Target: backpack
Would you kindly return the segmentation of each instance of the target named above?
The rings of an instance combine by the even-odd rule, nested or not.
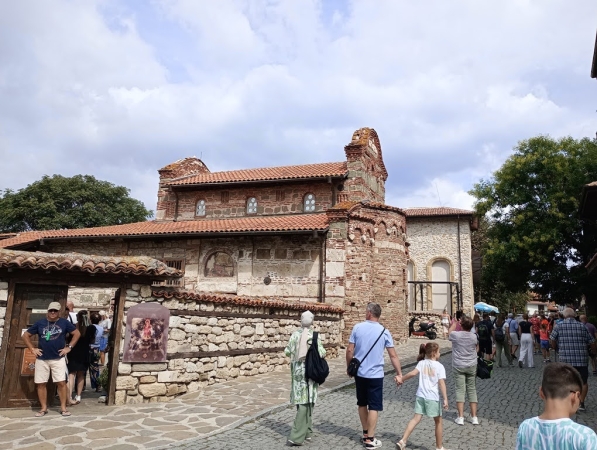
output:
[[[305,359],[305,378],[310,379],[315,383],[322,385],[329,374],[329,367],[327,361],[319,355],[317,342],[318,338],[318,332],[313,332],[312,342]]]
[[[505,340],[505,334],[503,328],[504,327],[496,327],[494,331],[495,341],[498,342],[504,342]]]
[[[487,379],[491,378],[493,367],[493,362],[489,360],[486,360],[482,358],[478,357],[477,371],[476,376],[482,379]]]
[[[483,321],[482,321],[477,324],[477,333],[479,337],[479,340],[487,341],[490,337],[489,329],[487,324]]]

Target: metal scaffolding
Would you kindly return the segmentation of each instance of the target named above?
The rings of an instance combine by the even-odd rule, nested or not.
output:
[[[423,287],[428,285],[439,284],[450,285],[449,294],[449,313],[453,314],[452,308],[453,302],[454,297],[456,297],[456,310],[462,310],[462,292],[458,282],[442,281],[408,281],[408,283],[414,285],[414,305],[416,310],[417,302],[417,291],[420,290],[420,301],[421,311],[426,311],[424,298]]]

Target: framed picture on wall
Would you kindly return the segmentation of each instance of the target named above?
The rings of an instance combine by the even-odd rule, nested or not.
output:
[[[131,307],[128,311],[126,321],[126,328],[124,346],[123,362],[128,363],[139,363],[146,362],[151,363],[167,361],[167,350],[169,319],[170,314],[168,309],[157,303],[144,303]]]

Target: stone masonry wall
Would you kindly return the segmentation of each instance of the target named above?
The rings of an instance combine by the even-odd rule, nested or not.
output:
[[[0,306],[0,347],[1,347],[4,334],[4,326],[6,315],[6,306]],[[5,302],[1,304],[4,304],[8,299],[8,282],[4,281],[0,278],[0,302]]]
[[[366,304],[373,301],[381,305],[382,311],[380,322],[389,329],[396,341],[404,340],[408,337],[406,298],[406,266],[407,262],[404,229],[404,216],[397,212],[363,208],[355,218],[350,218],[348,224],[348,237],[345,242],[346,248],[346,260],[344,264],[345,278],[344,318],[346,326],[344,336],[346,342],[353,326],[365,318]]]
[[[300,311],[283,308],[278,301],[274,307],[268,307],[266,302],[257,302],[255,306],[221,302],[213,302],[184,298],[164,298],[152,292],[149,286],[132,285],[126,294],[125,313],[132,306],[141,302],[156,301],[171,310],[169,326],[168,361],[164,363],[120,363],[118,369],[115,404],[142,403],[168,401],[183,393],[196,391],[219,382],[239,377],[280,370],[288,370],[289,359],[282,353],[292,332],[300,328]],[[341,340],[343,322],[339,313],[315,311],[315,330],[320,332],[329,358],[338,356]],[[251,318],[246,316],[268,314],[268,318]],[[225,313],[234,313],[244,317],[228,317]],[[124,329],[121,350],[124,343]]]
[[[76,311],[85,309],[86,310],[92,309],[93,310],[104,310],[108,311],[116,290],[115,288],[81,287],[69,287],[68,292],[68,300],[73,301],[75,310]]]
[[[422,281],[431,280],[430,266],[434,260],[447,260],[451,267],[452,277],[451,281],[460,282],[458,259],[457,218],[446,218],[430,217],[428,218],[407,218],[407,238],[410,245],[409,249],[410,259],[414,266],[414,281]],[[471,232],[468,218],[460,218],[460,241],[461,251],[463,308],[465,313],[472,313],[473,303],[472,268],[471,243]],[[426,305],[431,293],[431,288],[423,289]]]
[[[321,238],[308,235],[290,235],[274,237],[245,237],[205,239],[138,240],[128,242],[118,241],[79,241],[67,243],[49,243],[44,251],[57,252],[76,252],[101,255],[147,256],[161,260],[176,259],[183,260],[185,274],[182,287],[187,290],[199,292],[227,293],[248,296],[272,296],[293,300],[315,301],[319,298],[320,284],[320,256],[322,249]],[[234,265],[234,275],[230,277],[215,277],[205,276],[205,266],[209,257],[217,252],[223,252],[229,255]],[[68,293],[75,301],[77,307],[90,307],[105,300],[108,292],[100,289],[90,298],[88,294],[92,289]],[[269,284],[264,283],[265,277],[269,277]],[[78,302],[88,304],[79,306]]]

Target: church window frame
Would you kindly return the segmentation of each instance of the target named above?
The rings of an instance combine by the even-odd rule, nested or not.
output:
[[[205,217],[206,215],[206,200],[202,198],[203,199],[198,199],[195,206],[195,216],[198,217]]]
[[[256,198],[257,197],[250,197],[247,199],[246,206],[246,213],[252,215],[253,215],[257,214],[258,202]]]
[[[303,212],[307,213],[308,212],[315,212],[316,210],[316,197],[314,193],[308,192],[310,193],[305,194],[305,195],[303,199]]]

